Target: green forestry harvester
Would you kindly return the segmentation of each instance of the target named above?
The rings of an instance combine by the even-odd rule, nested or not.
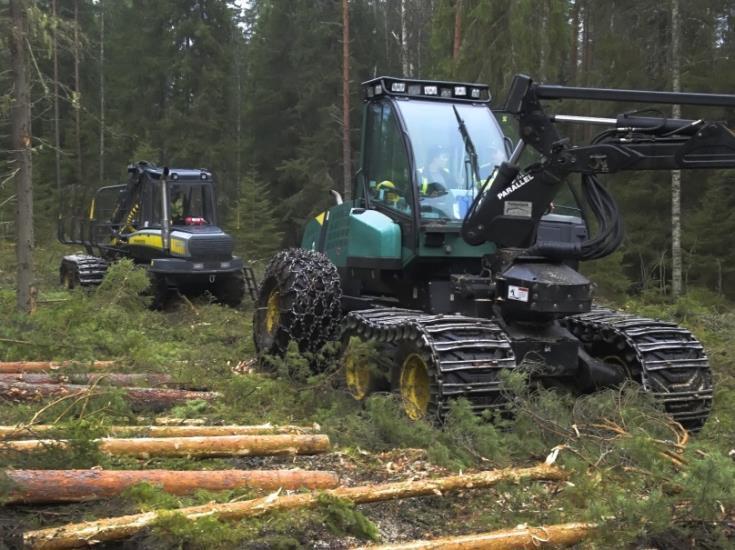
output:
[[[151,280],[154,307],[162,306],[171,291],[193,294],[209,291],[219,302],[237,307],[247,290],[254,298],[256,286],[252,270],[242,259],[233,255],[233,238],[219,228],[212,173],[204,169],[174,169],[156,167],[145,161],[128,166],[128,183],[102,187],[95,194],[86,219],[59,219],[58,238],[63,244],[82,245],[87,253],[65,256],[61,261],[60,280],[67,288],[97,286],[102,280],[110,262],[123,258],[130,258],[137,264],[146,266]]]
[[[466,398],[477,413],[506,408],[501,373],[532,363],[532,379],[585,392],[634,379],[679,423],[695,431],[706,421],[712,405],[713,381],[704,348],[689,331],[674,324],[595,306],[591,281],[577,271],[578,262],[606,257],[620,246],[623,234],[616,202],[596,176],[619,171],[735,168],[735,136],[724,123],[623,114],[609,118],[551,114],[547,102],[560,99],[735,107],[735,96],[569,87],[539,84],[520,74],[514,78],[505,107],[495,112],[491,108],[487,85],[381,77],[363,83],[364,116],[360,160],[351,201],[341,201],[307,224],[300,248],[281,251],[271,260],[259,290],[254,323],[254,340],[259,354],[282,354],[292,340],[304,351],[314,351],[329,340],[342,339],[345,383],[359,400],[378,389],[400,392],[405,413],[412,418],[442,418],[453,398]],[[558,123],[604,127],[589,144],[576,145],[561,133]],[[374,342],[385,361],[370,365],[361,342]],[[577,208],[564,210],[555,203],[565,193],[575,201]],[[581,183],[566,183],[571,174],[581,174]],[[504,135],[502,128],[511,121],[516,132]]]

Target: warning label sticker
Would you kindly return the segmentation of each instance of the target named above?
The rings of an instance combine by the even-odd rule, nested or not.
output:
[[[508,290],[508,299],[517,301],[528,302],[529,296],[529,289],[525,287],[521,287],[517,286],[509,285]]]
[[[532,203],[525,201],[504,201],[504,215],[528,218],[532,218]]]

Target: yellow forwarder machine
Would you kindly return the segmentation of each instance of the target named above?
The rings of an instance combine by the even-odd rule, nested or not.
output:
[[[214,180],[211,173],[205,169],[160,168],[145,161],[128,166],[128,183],[103,187],[97,190],[90,206],[88,218],[83,220],[59,218],[58,237],[63,244],[82,245],[87,253],[64,256],[60,268],[60,280],[67,288],[96,286],[102,281],[109,263],[122,258],[131,258],[135,263],[147,266],[151,281],[154,307],[161,307],[172,291],[193,295],[209,292],[220,302],[233,307],[239,305],[246,291],[253,297],[257,285],[252,270],[241,258],[233,256],[233,238],[218,227]]]

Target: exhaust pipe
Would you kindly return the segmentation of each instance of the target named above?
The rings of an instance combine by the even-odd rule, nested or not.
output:
[[[167,180],[169,173],[169,168],[164,166],[161,178],[161,194],[162,206],[161,210],[162,214],[162,247],[164,252],[168,252],[170,248],[170,234],[169,211],[168,189]]]

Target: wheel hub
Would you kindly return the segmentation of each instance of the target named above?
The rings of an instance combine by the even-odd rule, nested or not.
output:
[[[414,353],[408,356],[404,361],[401,369],[400,384],[400,392],[404,410],[408,417],[413,420],[417,420],[426,416],[428,409],[431,395],[430,386],[430,379],[428,367],[423,358],[419,355]]]
[[[280,308],[279,304],[280,300],[280,296],[277,289],[273,289],[269,294],[266,305],[266,320],[265,318],[266,329],[269,334],[274,334],[278,326],[280,315]]]
[[[348,348],[344,358],[344,372],[345,380],[349,393],[357,400],[363,400],[369,395],[371,386],[372,374],[370,367],[367,362],[365,357],[359,355],[353,352]]]

